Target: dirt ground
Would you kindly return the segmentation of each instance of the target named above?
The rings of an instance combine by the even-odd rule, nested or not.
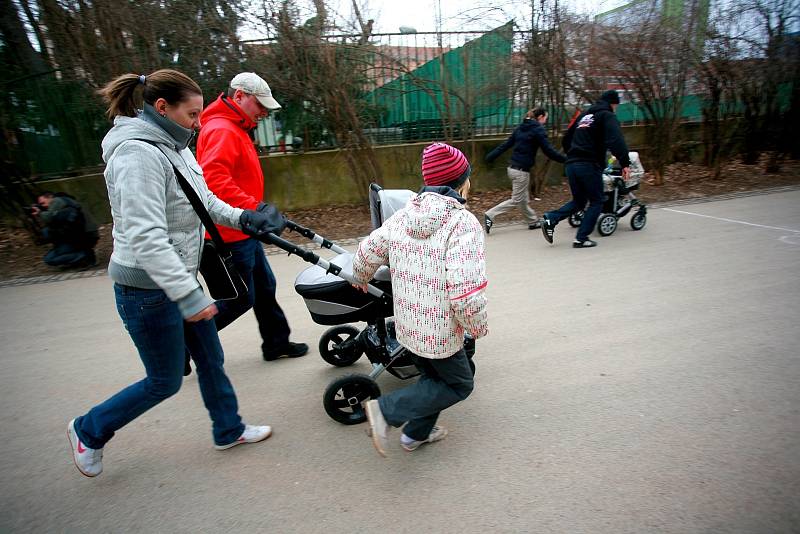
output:
[[[732,163],[726,166],[719,180],[711,180],[707,169],[701,166],[681,163],[671,165],[667,170],[664,186],[652,186],[650,175],[646,175],[637,196],[647,203],[658,203],[789,185],[800,184],[800,161],[784,162],[780,174],[764,174],[763,163],[753,166]],[[367,205],[337,206],[285,212],[290,219],[332,240],[337,240],[364,236],[371,230],[370,213]],[[5,280],[58,273],[63,271],[46,265],[41,261],[49,246],[37,245],[29,234],[22,230],[0,225],[0,280]],[[548,186],[542,193],[539,200],[532,200],[531,204],[538,214],[561,205],[569,199],[569,189],[565,181],[558,185]],[[482,214],[492,206],[509,197],[509,190],[494,190],[471,193],[467,207],[482,220]],[[107,265],[112,246],[111,224],[100,226],[100,238],[96,250],[99,269]],[[521,220],[519,212],[509,212],[494,222],[499,223]],[[300,244],[307,242],[294,234],[288,235]]]

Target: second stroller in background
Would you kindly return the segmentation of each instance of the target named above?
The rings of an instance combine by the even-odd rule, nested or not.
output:
[[[631,173],[628,181],[623,180],[620,169],[613,157],[603,174],[604,198],[603,210],[598,218],[596,229],[601,236],[609,236],[614,233],[618,226],[618,220],[630,213],[633,208],[637,208],[630,220],[630,225],[633,230],[641,230],[646,225],[647,217],[647,206],[637,198],[633,192],[639,188],[644,171],[638,152],[629,152]],[[583,220],[584,210],[575,213],[568,218],[570,226],[578,228]]]

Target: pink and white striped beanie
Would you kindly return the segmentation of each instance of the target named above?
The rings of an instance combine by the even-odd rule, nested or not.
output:
[[[424,148],[422,156],[422,175],[425,184],[429,186],[438,186],[449,185],[453,187],[458,187],[469,175],[464,176],[470,168],[468,160],[460,150],[447,144],[436,142]],[[452,183],[458,180],[459,183]],[[462,176],[464,180],[459,180]]]

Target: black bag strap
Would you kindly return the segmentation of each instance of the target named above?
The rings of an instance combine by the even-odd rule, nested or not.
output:
[[[221,236],[210,216],[204,204],[201,200],[196,192],[175,165],[170,161],[177,180],[180,186],[196,213],[199,217],[205,229],[210,235],[219,254],[227,254],[228,248]],[[157,143],[143,139],[135,139],[152,145],[164,153]]]

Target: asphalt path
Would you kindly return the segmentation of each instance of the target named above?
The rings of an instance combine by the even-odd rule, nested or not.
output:
[[[301,359],[263,363],[255,320],[250,313],[221,333],[228,372],[238,394],[241,413],[248,423],[274,425],[274,436],[262,443],[215,452],[194,374],[186,379],[180,392],[121,430],[105,448],[104,471],[97,479],[82,478],[73,466],[65,433],[66,422],[142,376],[142,366],[116,312],[110,280],[106,276],[0,289],[0,422],[3,438],[0,531],[65,532],[732,532],[798,532],[800,524],[800,190],[650,210],[646,229],[634,233],[623,218],[619,230],[594,249],[572,250],[573,229],[561,223],[553,246],[521,225],[496,226],[487,240],[491,334],[478,342],[476,388],[472,397],[441,415],[451,434],[443,441],[406,454],[395,442],[387,460],[377,456],[362,426],[342,426],[327,417],[320,402],[327,382],[349,371],[369,372],[365,357],[348,370],[330,367],[320,359],[316,344],[325,327],[313,323],[291,282],[306,265],[296,257],[269,256],[279,282],[279,298],[293,328],[293,339],[312,344],[311,354]],[[378,380],[385,392],[405,384],[386,373]]]

